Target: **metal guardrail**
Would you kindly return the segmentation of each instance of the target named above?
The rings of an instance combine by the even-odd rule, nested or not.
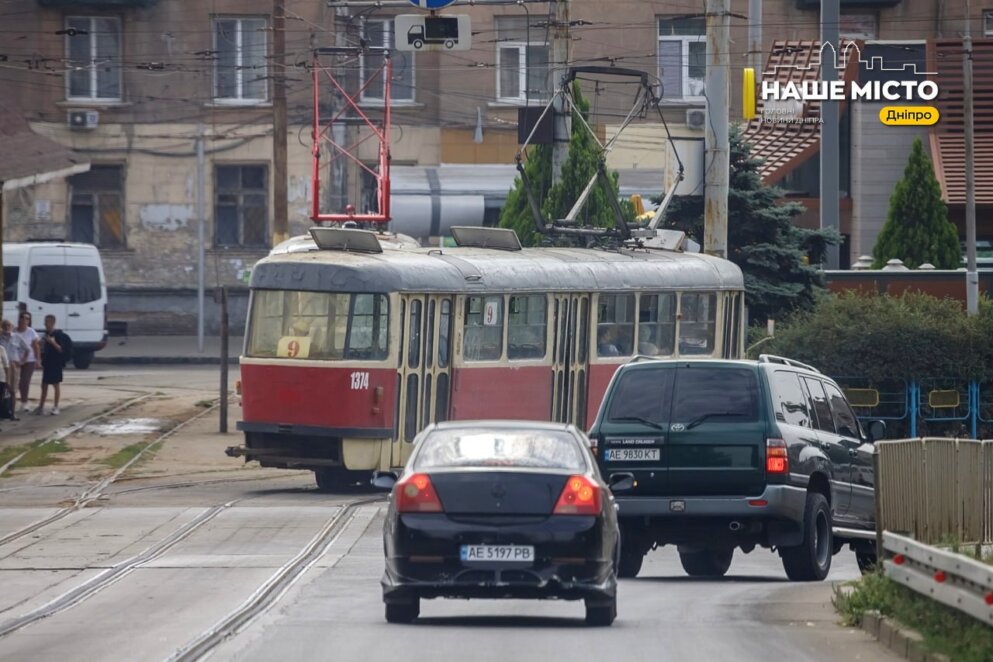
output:
[[[918,439],[883,441],[877,443],[876,491],[877,505],[877,525],[881,530],[905,533],[924,543],[988,544],[993,542],[993,441],[924,438]]]
[[[885,575],[895,581],[919,593],[959,610],[988,624],[993,624],[993,566],[950,551],[939,549],[885,530],[882,535],[886,557],[883,563]]]

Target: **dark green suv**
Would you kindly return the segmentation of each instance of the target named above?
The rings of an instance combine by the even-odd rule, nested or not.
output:
[[[617,498],[622,534],[619,576],[636,577],[646,553],[659,545],[676,544],[684,570],[692,576],[719,576],[727,573],[735,548],[748,552],[759,546],[778,549],[790,580],[823,580],[829,572],[832,555],[849,543],[863,569],[874,563],[874,526],[873,445],[837,384],[810,366],[780,357],[762,355],[758,361],[637,359],[619,369],[610,384],[590,433],[600,468]],[[869,426],[877,439],[883,434],[882,422]]]

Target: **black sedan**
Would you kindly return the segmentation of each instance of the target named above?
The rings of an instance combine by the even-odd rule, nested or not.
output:
[[[616,617],[616,586],[615,563],[619,550],[619,532],[613,497],[601,477],[584,435],[573,426],[532,422],[484,421],[444,423],[427,427],[415,440],[413,452],[402,474],[376,473],[374,486],[393,489],[384,527],[386,570],[382,581],[386,620],[395,623],[411,622],[418,616],[421,598],[520,598],[584,600],[588,625],[610,625]]]

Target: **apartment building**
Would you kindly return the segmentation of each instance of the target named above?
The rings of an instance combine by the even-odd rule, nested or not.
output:
[[[0,8],[9,25],[0,34],[0,52],[7,57],[0,84],[36,132],[72,149],[91,163],[90,171],[5,195],[5,240],[52,237],[94,242],[101,249],[109,281],[111,318],[129,322],[135,332],[188,331],[194,327],[199,237],[203,225],[208,286],[234,286],[236,326],[244,309],[244,274],[272,246],[274,178],[287,177],[290,234],[303,233],[310,224],[311,182],[312,48],[333,45],[395,47],[408,36],[396,34],[394,15],[419,11],[357,7],[339,10],[311,0],[286,0],[286,55],[281,63],[273,56],[272,0],[29,0]],[[449,52],[392,52],[392,151],[393,229],[422,237],[438,236],[451,224],[493,224],[513,180],[520,108],[543,106],[557,83],[550,62],[554,12],[552,3],[499,6],[455,5],[444,12],[471,16],[472,48]],[[704,153],[706,44],[702,4],[636,0],[571,0],[572,63],[644,70],[655,78],[671,143],[659,122],[646,115],[621,137],[607,164],[619,172],[622,193],[658,194],[672,179],[677,154],[687,170],[680,194],[700,194],[705,166]],[[843,112],[842,231],[848,238],[843,260],[868,251],[881,224],[890,192],[904,165],[913,134],[929,136],[956,220],[961,217],[959,151],[919,127],[885,127],[872,122],[873,108],[856,106]],[[946,66],[963,25],[965,0],[926,3],[919,0],[842,1],[841,34],[894,61],[928,54],[928,40],[946,39]],[[777,42],[817,40],[819,3],[814,0],[764,0],[761,48],[771,62]],[[817,223],[817,133],[766,180],[782,185],[811,209],[800,222]],[[612,136],[633,102],[634,87],[624,82],[582,80],[583,94],[591,105],[590,122],[601,137]],[[357,91],[364,114],[382,114],[385,86],[375,77],[382,55],[356,52],[337,57],[333,63],[349,90]],[[326,158],[321,167],[322,210],[367,209],[373,197],[374,181],[360,167],[350,166],[336,180]],[[740,118],[740,71],[748,60],[747,0],[732,0],[731,118]],[[287,172],[273,171],[272,94],[276,77],[286,81],[288,104]],[[359,157],[370,165],[376,161],[375,147],[351,113],[345,115],[347,142],[360,142]],[[993,18],[976,3],[972,25],[993,33]],[[767,139],[757,151],[771,160],[782,155],[783,143]],[[321,117],[331,116],[332,100],[322,90]],[[993,107],[989,99],[977,95],[977,107]]]

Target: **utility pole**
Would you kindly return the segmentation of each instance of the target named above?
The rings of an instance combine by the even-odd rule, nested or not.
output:
[[[330,184],[329,209],[320,211],[344,212],[349,199],[348,192],[348,164],[346,159],[336,158],[331,161],[330,170]],[[334,47],[343,47],[347,45],[347,29],[350,19],[347,8],[341,7],[335,9],[334,30]],[[345,123],[346,118],[343,116],[331,125],[332,139],[336,145],[348,145],[347,127]],[[339,94],[333,94],[331,98],[331,116],[336,117],[341,110]],[[334,74],[342,79],[343,72],[339,71]],[[332,66],[338,66],[335,61]]]
[[[552,81],[557,90],[571,63],[570,0],[558,0],[555,4],[555,20],[552,32],[551,52],[552,56]],[[563,95],[559,95],[554,102],[552,166],[552,184],[560,182],[562,168],[567,159],[571,135],[571,110]],[[529,76],[525,75],[525,85]]]
[[[839,168],[840,150],[839,105],[837,101],[821,100],[820,183],[820,224],[822,229],[829,228],[839,231],[840,197]],[[840,5],[839,0],[821,0],[821,80],[825,82],[825,87],[837,79],[837,65],[839,53],[839,39]],[[834,244],[827,246],[825,268],[834,270],[840,267],[840,245]]]
[[[966,1],[965,35],[963,40],[964,52],[963,71],[964,85],[965,176],[966,180],[966,241],[967,259],[966,288],[967,310],[969,315],[978,315],[979,288],[977,267],[976,240],[976,214],[975,191],[974,152],[973,49],[971,31],[971,5]]]
[[[285,26],[285,0],[273,0],[273,106],[273,174],[274,218],[272,244],[274,246],[288,238],[287,147],[287,110],[286,87],[285,46],[286,31]]]
[[[206,224],[205,211],[205,163],[204,140],[205,129],[204,124],[200,122],[197,129],[196,152],[196,178],[197,182],[196,195],[196,213],[198,220],[198,309],[197,326],[198,352],[202,353],[204,349],[205,281],[205,228]]]
[[[730,39],[730,0],[706,0],[706,27],[707,37],[705,83],[707,124],[705,136],[706,168],[704,210],[704,252],[722,257],[727,257],[729,175],[729,118],[730,112],[728,83]]]
[[[763,5],[762,0],[749,0],[748,21],[748,36],[749,46],[748,50],[749,54],[748,59],[749,65],[755,72],[761,81],[762,69],[764,62],[764,50],[762,38],[762,17]]]

